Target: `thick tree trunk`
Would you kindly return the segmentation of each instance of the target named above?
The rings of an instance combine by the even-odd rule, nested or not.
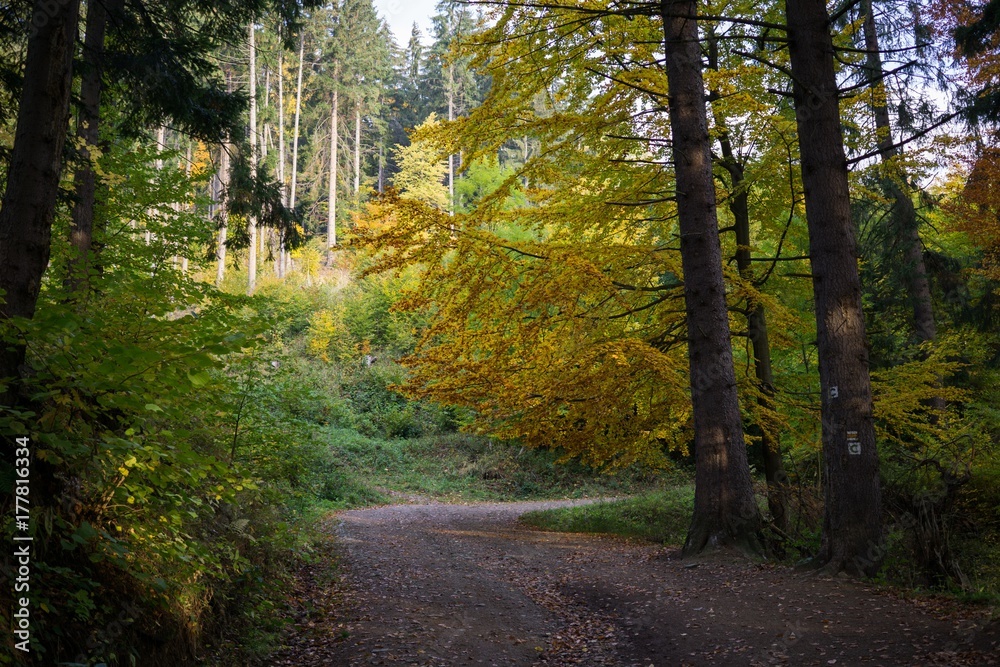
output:
[[[842,571],[870,577],[878,570],[884,556],[879,473],[872,410],[872,400],[854,227],[851,219],[848,173],[841,129],[833,48],[825,0],[786,0],[786,10],[794,94],[801,158],[801,167],[809,234],[816,316],[821,392],[825,511],[821,550],[815,563],[831,572]]]
[[[761,517],[754,498],[737,397],[721,255],[697,23],[689,17],[696,16],[697,4],[694,0],[662,0],[661,11],[663,15],[670,116],[687,318],[692,402],[695,430],[696,484],[694,512],[683,551],[685,557],[728,544],[750,551],[760,551]]]
[[[923,255],[923,246],[919,235],[917,215],[910,195],[905,189],[907,180],[904,172],[891,161],[899,155],[899,149],[894,145],[885,87],[883,82],[884,74],[872,4],[871,0],[862,0],[861,10],[864,14],[863,29],[867,51],[866,67],[869,84],[872,89],[872,106],[880,156],[890,169],[882,180],[883,190],[893,203],[891,219],[895,238],[902,254],[902,265],[899,270],[906,284],[912,311],[914,335],[919,342],[933,341],[938,336],[933,310],[931,291]]]
[[[249,86],[250,90],[249,109],[249,129],[251,152],[251,164],[255,174],[258,161],[257,119],[255,26],[251,21],[249,28]],[[249,242],[248,253],[248,277],[247,294],[252,296],[256,286],[257,260],[257,217],[251,214],[248,221]]]
[[[69,120],[72,62],[79,10],[79,0],[53,3],[37,0],[33,5],[33,22],[38,24],[29,37],[25,61],[24,80],[7,174],[7,185],[0,210],[0,287],[4,300],[0,307],[0,321],[16,317],[30,318],[34,315],[44,273],[49,262],[51,234],[61,170],[61,160]],[[0,380],[19,377],[25,354],[24,346],[0,349]],[[5,395],[0,395],[0,403],[13,404],[14,388],[9,384]]]

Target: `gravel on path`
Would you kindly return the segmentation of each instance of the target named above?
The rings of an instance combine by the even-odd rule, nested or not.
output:
[[[688,562],[673,548],[603,536],[553,533],[527,529],[516,521],[523,512],[588,501],[551,501],[460,505],[431,503],[389,506],[338,513],[336,533],[343,580],[337,583],[337,633],[325,633],[326,640],[293,644],[272,664],[310,666],[412,665],[427,666],[603,665],[627,667],[678,667],[710,665],[838,665],[843,666],[1000,665],[1000,631],[996,622],[934,602],[899,599],[856,581],[797,574],[784,567],[722,554]]]

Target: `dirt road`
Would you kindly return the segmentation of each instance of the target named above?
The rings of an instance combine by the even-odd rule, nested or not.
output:
[[[336,607],[337,627],[306,643],[294,643],[278,665],[596,665],[673,667],[703,665],[1000,665],[998,627],[974,616],[952,613],[929,601],[920,603],[898,599],[851,581],[826,579],[727,557],[692,562],[680,560],[675,549],[596,536],[548,533],[524,529],[515,519],[527,510],[566,504],[562,501],[475,505],[413,504],[343,512],[337,529],[344,580],[334,586],[344,595]]]

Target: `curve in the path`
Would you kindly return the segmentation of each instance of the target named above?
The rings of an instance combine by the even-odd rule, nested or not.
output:
[[[516,519],[522,512],[580,501],[462,505],[433,504],[392,506],[341,513],[339,532],[346,583],[353,589],[349,637],[323,665],[595,665],[677,667],[688,665],[997,665],[996,638],[972,620],[935,617],[931,610],[875,592],[858,583],[792,574],[787,569],[724,558],[680,562],[674,549],[604,537],[541,532],[521,528]]]

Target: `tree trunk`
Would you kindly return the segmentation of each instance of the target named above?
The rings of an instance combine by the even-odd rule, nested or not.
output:
[[[193,140],[189,138],[187,141],[185,171],[185,176],[190,179],[192,167],[193,149]],[[188,258],[186,254],[180,258],[180,267],[182,274],[187,274],[189,262]],[[184,239],[185,245],[184,249],[188,250],[188,240],[186,236]],[[189,209],[194,209],[194,203],[188,205]]]
[[[291,178],[291,182],[289,204],[290,208],[294,209],[296,202],[296,196],[297,178],[299,134],[301,110],[301,99],[304,51],[304,32],[300,37],[300,44],[295,110],[292,153]]]
[[[935,341],[937,333],[933,310],[931,292],[923,255],[922,243],[919,235],[917,215],[910,195],[905,189],[907,181],[905,173],[891,161],[899,155],[899,149],[893,145],[892,130],[887,104],[886,90],[883,82],[884,74],[872,4],[871,0],[862,0],[861,10],[864,14],[863,29],[866,47],[866,72],[872,92],[872,107],[880,156],[889,169],[882,181],[882,188],[893,204],[891,219],[897,241],[901,246],[903,261],[900,270],[906,285],[912,309],[914,334],[919,342]]]
[[[378,166],[378,177],[377,188],[380,195],[384,192],[385,161],[385,147],[384,143],[379,143]]]
[[[735,158],[728,136],[724,132],[720,138],[722,147],[723,165],[731,177],[733,194],[729,207],[733,215],[737,243],[736,260],[739,273],[746,280],[752,280],[752,264],[749,208],[743,167]],[[768,490],[768,507],[775,525],[782,530],[787,529],[787,474],[784,468],[778,435],[765,423],[757,422],[760,434],[765,478]],[[773,412],[774,382],[765,309],[761,303],[747,303],[747,325],[753,353],[755,375],[759,393],[758,404],[763,412]]]
[[[283,63],[284,46],[279,46],[278,67],[279,71],[278,82],[278,98],[279,111],[278,130],[279,136],[278,151],[279,155],[277,168],[279,181],[281,185],[282,199],[282,204],[287,205],[288,192],[286,185],[286,178],[285,163],[286,157],[285,134],[283,83],[284,76]],[[278,229],[272,239],[277,248],[272,247],[272,252],[276,251],[274,258],[274,268],[277,279],[283,278],[282,254],[283,248],[282,236],[284,231]]]
[[[449,153],[448,160],[449,203],[449,215],[454,215],[455,211],[454,182],[454,155]],[[448,69],[448,121],[454,121],[454,87],[453,64],[449,62]]]
[[[337,182],[338,151],[339,135],[339,111],[338,106],[339,100],[338,90],[334,89],[331,117],[330,169],[329,186],[328,236],[327,244],[328,250],[328,264],[331,256],[330,250],[337,245],[336,228]]]
[[[217,263],[216,286],[221,288],[224,278],[227,249],[226,245],[228,229],[228,191],[230,180],[230,164],[229,143],[223,143],[220,148],[220,164],[218,174],[219,190],[219,227],[216,257]]]
[[[304,60],[304,32],[300,37],[300,45],[296,92],[291,169],[291,183],[288,204],[290,209],[294,209],[296,204],[299,131],[300,125],[302,80]],[[289,255],[286,240],[286,235],[283,229],[279,242],[278,271],[279,277],[285,277],[289,271],[290,265]]]
[[[749,202],[744,166],[735,156],[725,120],[717,117],[716,122],[722,156],[721,165],[730,175],[731,183],[730,211],[734,219],[734,228],[737,244],[736,259],[738,271],[743,279],[749,281],[753,280]],[[767,424],[758,421],[757,426],[760,436],[765,478],[768,491],[768,507],[774,524],[783,531],[787,528],[788,477],[784,468],[779,437]],[[758,405],[763,412],[773,412],[774,381],[767,324],[766,312],[762,304],[747,302],[747,326],[753,352],[755,376],[759,393]],[[710,31],[709,54],[709,67],[718,71],[718,57],[717,38]],[[713,103],[721,97],[715,90],[709,92],[709,100]]]
[[[872,410],[872,400],[854,227],[851,218],[847,164],[843,144],[829,18],[824,0],[785,0],[789,43],[813,279],[821,392],[825,511],[821,549],[815,564],[831,572],[845,571],[870,577],[878,570],[884,556],[879,473]]]
[[[255,27],[252,21],[249,26],[249,102],[249,129],[251,152],[251,163],[252,169],[255,175],[258,159],[256,82]],[[250,215],[248,221],[249,244],[248,249],[248,277],[247,294],[252,296],[256,286],[257,256],[257,221],[256,216]]]
[[[33,4],[32,17],[44,19],[28,38],[24,75],[15,131],[7,172],[7,185],[0,210],[0,289],[5,300],[0,306],[0,321],[16,317],[30,318],[34,315],[43,276],[49,261],[51,233],[60,178],[62,153],[68,128],[72,75],[72,63],[79,9],[79,0],[55,3],[38,0]],[[0,350],[0,379],[18,377],[25,357],[25,347],[18,345]],[[0,403],[13,404],[14,388],[8,384],[6,395],[0,395]]]
[[[73,176],[76,201],[73,208],[70,240],[75,249],[76,254],[69,263],[67,285],[71,293],[79,294],[86,290],[92,265],[94,212],[96,199],[96,176],[91,160],[91,152],[99,143],[100,104],[103,87],[103,70],[104,48],[108,11],[116,12],[120,5],[118,1],[106,3],[92,1],[87,4],[86,30],[83,54],[83,66],[80,89],[80,109],[77,134],[82,143],[80,165]]]
[[[692,404],[695,428],[696,485],[694,513],[682,553],[688,557],[709,549],[729,545],[755,552],[761,551],[760,530],[761,518],[754,498],[737,396],[721,256],[697,22],[690,19],[698,12],[695,0],[665,0],[661,1],[669,92],[669,107],[686,304]]]
[[[360,165],[361,143],[361,101],[359,98],[356,103],[355,126],[355,143],[354,166],[354,192],[356,200],[360,203]]]
[[[279,48],[278,65],[279,72],[278,81],[278,113],[279,117],[278,122],[278,154],[277,175],[282,188],[282,203],[287,205],[287,194],[285,176],[285,135],[283,81],[284,76],[283,67],[283,58],[284,48]]]

